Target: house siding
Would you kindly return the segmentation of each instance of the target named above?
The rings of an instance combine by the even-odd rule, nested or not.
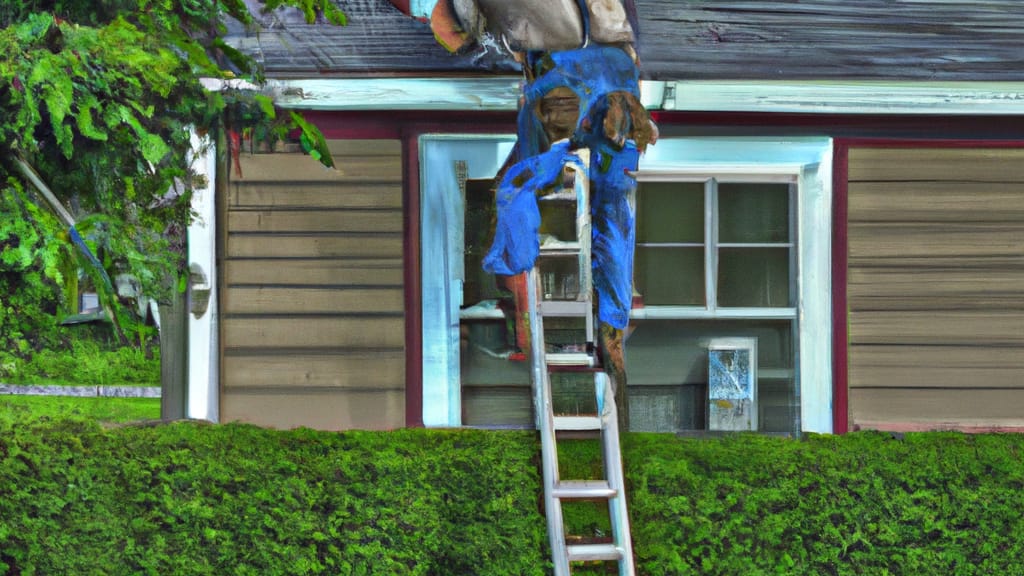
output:
[[[848,201],[848,235],[849,407],[852,427],[868,428],[1020,427],[1024,422],[1024,282],[1024,148],[908,148],[862,147],[849,150]]]
[[[232,173],[225,208],[221,337],[223,342],[221,421],[243,421],[280,428],[306,426],[322,429],[380,429],[398,427],[405,424],[405,312],[403,270],[403,210],[401,142],[396,140],[337,140],[329,142],[338,170],[328,170],[307,156],[296,153],[244,155],[239,161],[242,177]]]

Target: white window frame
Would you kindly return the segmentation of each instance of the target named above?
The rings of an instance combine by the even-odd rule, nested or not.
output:
[[[791,187],[790,196],[791,231],[789,243],[778,243],[779,248],[786,244],[791,249],[799,244],[799,235],[794,222],[796,213],[792,206],[798,204],[799,192],[799,167],[792,167],[790,172],[778,173],[773,170],[757,173],[754,168],[736,174],[731,167],[720,172],[705,170],[692,171],[686,170],[642,170],[637,173],[637,182],[704,183],[704,236],[701,246],[704,252],[705,292],[705,306],[649,306],[631,312],[631,318],[640,319],[797,319],[797,307],[720,307],[717,302],[718,294],[717,276],[718,266],[718,248],[738,246],[718,241],[718,219],[720,212],[717,206],[717,185],[735,183],[768,184],[786,184]],[[798,270],[795,266],[790,273],[799,283]],[[637,241],[637,248],[646,244]],[[757,243],[764,246],[769,243]]]
[[[640,321],[648,319],[682,320],[705,319],[796,320],[798,332],[795,381],[800,399],[801,428],[803,432],[832,433],[831,230],[832,202],[832,140],[827,138],[795,138],[791,139],[694,137],[661,140],[642,157],[637,175],[638,182],[706,182],[715,178],[719,183],[738,182],[783,182],[795,185],[795,218],[796,266],[796,308],[725,308],[714,306],[715,276],[710,269],[706,271],[707,306],[647,306],[632,311],[631,318]],[[710,238],[705,236],[705,251],[715,247]],[[713,210],[706,201],[705,211]]]
[[[693,178],[703,181],[712,176],[720,181],[773,178],[796,183],[797,292],[795,310],[786,308],[745,309],[741,308],[715,308],[714,315],[705,308],[649,306],[632,312],[634,320],[719,318],[786,319],[796,316],[799,328],[796,365],[801,407],[801,427],[803,432],[832,433],[832,366],[831,295],[832,139],[819,137],[777,138],[743,137],[688,137],[684,138],[662,138],[641,157],[637,180]],[[493,176],[501,161],[490,151],[509,146],[508,135],[482,136],[431,135],[420,138],[422,300],[423,304],[423,423],[429,427],[461,426],[461,380],[458,370],[458,324],[462,280],[456,269],[454,247],[461,251],[461,215],[459,203],[451,160],[463,158],[477,150],[486,160],[485,164],[469,162],[470,178]]]

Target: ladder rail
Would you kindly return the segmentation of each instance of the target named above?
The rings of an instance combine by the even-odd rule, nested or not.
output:
[[[549,366],[597,366],[592,353],[547,353],[543,317],[584,317],[588,345],[594,343],[595,319],[592,302],[590,198],[587,171],[589,164],[589,149],[577,150],[578,157],[565,166],[575,173],[573,185],[576,202],[576,242],[568,243],[576,252],[578,263],[579,292],[575,301],[542,301],[539,266],[535,266],[527,272],[527,297],[531,363],[536,422],[541,438],[544,499],[554,572],[554,576],[570,576],[572,561],[606,560],[617,561],[619,576],[635,576],[635,571],[620,447],[617,412],[610,376],[602,371],[594,372],[594,389],[598,415],[554,416]],[[557,430],[576,431],[600,431],[605,478],[601,481],[585,480],[560,481],[557,451]],[[605,498],[612,527],[612,544],[567,544],[564,528],[563,500]],[[565,242],[556,248],[541,251],[541,256],[566,257]]]
[[[545,345],[542,316],[539,312],[538,288],[539,284],[538,268],[534,267],[528,272],[527,289],[531,342],[531,358],[536,416],[542,444],[542,470],[544,485],[544,499],[550,545],[555,576],[570,576],[569,562],[564,533],[564,523],[560,501],[554,496],[554,489],[559,481],[553,407],[550,386],[550,381],[545,358]]]
[[[605,477],[610,487],[616,490],[616,494],[607,500],[612,527],[613,543],[623,553],[623,560],[619,562],[619,576],[634,576],[634,571],[631,532],[625,490],[625,481],[622,463],[617,411],[610,379],[607,374],[601,372],[596,375],[595,386],[599,401],[599,409],[602,421],[602,448],[605,466]]]

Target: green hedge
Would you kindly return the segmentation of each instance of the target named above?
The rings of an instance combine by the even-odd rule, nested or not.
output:
[[[639,572],[651,576],[672,574],[943,575],[1024,575],[1024,436],[923,433],[895,437],[879,433],[858,433],[841,436],[812,436],[799,441],[755,436],[736,436],[713,441],[676,440],[652,436],[630,437],[627,455]]]
[[[540,575],[548,572],[545,523],[539,509],[538,446],[533,434],[518,432],[400,430],[389,432],[272,431],[251,426],[185,423],[105,429],[92,421],[68,419],[26,422],[0,410],[0,574],[207,574]],[[1024,574],[1024,438],[1014,435],[907,434],[905,438],[862,432],[842,437],[811,437],[795,440],[748,435],[702,440],[650,434],[627,434],[625,449],[638,572],[646,576],[674,574]],[[566,476],[586,473],[596,446],[585,443],[568,449]],[[592,530],[587,512],[569,515],[580,530]]]

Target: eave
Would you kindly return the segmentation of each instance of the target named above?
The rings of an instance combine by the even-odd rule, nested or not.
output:
[[[665,111],[901,115],[1024,115],[1024,82],[761,81],[644,81],[643,100],[648,109]],[[267,87],[280,107],[294,109],[351,111],[374,110],[512,111],[517,107],[519,78],[514,76],[490,76],[471,78],[369,78],[272,80]]]

